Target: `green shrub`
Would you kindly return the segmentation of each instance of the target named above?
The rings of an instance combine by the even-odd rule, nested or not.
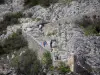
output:
[[[4,33],[2,32],[6,30],[7,26],[9,26],[15,24],[19,24],[20,23],[18,19],[19,18],[20,18],[24,16],[21,12],[16,12],[18,13],[9,13],[5,14],[2,21],[0,21],[0,34]]]
[[[46,70],[47,69],[51,68],[49,67],[52,66],[52,62],[51,55],[49,52],[45,52],[43,55],[43,57],[42,61],[45,66]]]
[[[42,6],[47,7],[49,7],[51,2],[50,0],[40,0],[39,4]]]
[[[0,55],[4,54],[6,52],[4,52],[2,44],[1,45],[2,42],[0,40]]]
[[[59,67],[58,68],[59,72],[63,74],[69,73],[70,72],[70,68],[69,67],[64,64],[66,63],[61,62]]]
[[[18,56],[16,56],[12,59],[10,65],[13,67],[17,67],[15,68],[16,70],[18,66],[20,59],[19,61],[20,56],[16,55]]]
[[[50,71],[54,71],[55,67],[54,66],[50,66],[49,69]]]
[[[92,18],[87,16],[84,16],[80,22],[79,21],[77,22],[80,26],[81,27],[83,28],[85,35],[95,35],[93,34],[98,35],[100,34],[100,18],[96,18],[96,15],[93,15]]]
[[[30,6],[28,7],[34,6],[39,4],[39,0],[24,0],[24,6]]]
[[[74,0],[59,0],[59,2],[67,4],[66,3],[68,4]]]
[[[5,40],[3,45],[0,45],[1,51],[0,49],[0,54],[7,54],[14,51],[15,50],[19,50],[19,49],[24,47],[27,46],[27,42],[22,35],[20,31],[16,31],[18,32],[12,34],[12,36],[10,36],[6,39]]]
[[[19,23],[18,18],[24,17],[22,16],[24,15],[20,12],[16,12],[18,13],[10,13],[6,14],[3,18],[4,18],[3,23],[6,22],[5,24],[11,25],[14,24],[18,24]]]
[[[25,53],[22,54],[22,56],[16,56],[14,59],[13,57],[12,64],[15,68],[17,71],[17,75],[23,75],[21,74],[26,75],[39,75],[39,74],[43,75],[41,74],[42,66],[40,62],[37,57],[37,53],[31,50],[27,49]]]
[[[34,20],[39,21],[41,20],[41,18],[37,18]]]
[[[51,31],[53,32],[48,32],[47,36],[57,35],[55,34],[58,32],[54,31]]]
[[[86,28],[84,28],[84,32],[86,36],[91,35],[98,34],[98,32],[97,32],[95,27],[90,26]]]
[[[51,3],[54,3],[58,1],[56,0],[24,0],[24,6],[28,6],[31,7],[36,5],[40,5],[46,7],[50,6]]]

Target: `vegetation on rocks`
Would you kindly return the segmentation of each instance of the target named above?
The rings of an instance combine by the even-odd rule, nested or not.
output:
[[[53,4],[57,2],[69,3],[73,0],[24,0],[24,6],[28,6],[31,7],[36,5],[40,5],[44,7],[49,7],[51,3],[52,4]]]
[[[0,33],[1,35],[3,31],[6,30],[7,26],[11,25],[18,24],[20,23],[18,19],[19,18],[23,17],[24,15],[20,12],[16,12],[18,13],[9,13],[5,14],[2,21],[0,21]]]
[[[4,15],[3,24],[5,21],[5,24],[13,25],[14,24],[18,24],[19,23],[18,18],[24,17],[22,16],[24,15],[20,12],[16,12],[18,13],[6,13],[8,14]]]
[[[31,7],[36,5],[40,5],[46,7],[50,6],[51,3],[54,3],[58,1],[56,0],[24,0],[24,6],[28,6]]]
[[[37,75],[42,74],[42,64],[41,64],[39,59],[38,61],[37,54],[37,53],[31,50],[28,49],[24,52],[26,53],[24,53],[20,56],[18,56],[14,57],[12,61],[12,65],[15,67],[17,74],[18,75]]]
[[[23,51],[25,52],[21,54],[22,55],[16,54],[15,56],[11,61],[11,66],[15,68],[17,73],[17,75],[23,75],[21,74],[26,75],[44,75],[48,72],[50,71],[50,67],[52,66],[51,54],[48,52],[44,53],[42,63],[41,60],[38,59],[38,57],[37,53],[33,50],[27,49],[29,48],[25,48],[20,51],[24,52]]]
[[[42,62],[46,69],[48,70],[52,65],[52,61],[50,52],[45,52],[43,55]]]
[[[73,1],[74,0],[58,0],[61,2],[69,4],[69,3]]]
[[[49,32],[48,31],[47,36],[50,36],[58,34],[57,33],[57,31],[53,30],[55,31]]]
[[[39,1],[37,0],[24,0],[24,4],[25,6],[28,5],[29,7],[37,5]]]
[[[66,63],[61,62],[59,67],[58,68],[58,69],[61,74],[65,74],[70,72],[70,68],[69,67],[64,64]]]
[[[64,62],[60,62],[59,66],[55,67],[54,66],[50,66],[50,71],[57,71],[59,74],[64,75],[71,72],[69,66],[66,66]]]
[[[12,52],[16,50],[20,50],[19,49],[24,47],[27,46],[27,42],[22,35],[21,31],[19,29],[17,32],[12,34],[12,35],[5,39],[4,43],[0,42],[0,55],[5,54],[11,53]]]
[[[93,17],[84,16],[80,22],[77,23],[83,28],[85,35],[95,35],[93,34],[98,35],[100,34],[100,18],[95,15],[91,16]]]

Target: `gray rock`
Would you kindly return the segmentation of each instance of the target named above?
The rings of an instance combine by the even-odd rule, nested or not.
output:
[[[66,4],[67,5],[65,5],[61,3],[52,4],[49,8],[44,8],[39,5],[33,7],[28,9],[23,12],[26,16],[30,13],[32,13],[32,18],[39,19],[41,20],[37,21],[34,21],[34,23],[32,19],[27,19],[21,20],[22,25],[22,29],[26,28],[26,34],[30,34],[31,41],[30,39],[30,43],[33,38],[33,36],[37,38],[35,39],[39,42],[36,44],[39,44],[42,40],[42,43],[44,39],[50,40],[52,40],[48,37],[45,38],[44,33],[43,36],[38,30],[37,25],[41,23],[43,19],[43,21],[49,21],[53,29],[53,25],[57,30],[57,33],[56,38],[59,46],[59,50],[64,50],[64,51],[66,55],[66,60],[69,56],[70,58],[71,53],[73,53],[77,55],[79,57],[85,57],[86,59],[86,63],[90,65],[93,70],[94,71],[92,71],[94,75],[100,75],[100,70],[97,69],[100,69],[100,36],[90,36],[86,37],[81,29],[74,23],[77,20],[79,20],[83,17],[81,16],[87,15],[91,16],[95,14],[96,15],[100,15],[97,13],[100,13],[100,1],[98,0],[75,0],[70,3],[70,6]],[[15,11],[19,11],[23,9],[23,0],[13,0],[13,2],[11,3],[7,0],[9,2],[5,2],[8,4],[0,5],[0,17],[1,17],[6,13],[11,12],[12,8],[15,13]],[[8,37],[4,35],[3,35],[0,37]],[[11,33],[13,31],[8,31],[8,33]],[[16,27],[12,29],[14,30],[18,27]],[[33,47],[32,43],[29,44]],[[83,65],[82,65],[83,67],[85,66]],[[9,27],[8,29],[10,29]],[[30,31],[27,31],[28,30]],[[42,36],[42,39],[41,37]]]

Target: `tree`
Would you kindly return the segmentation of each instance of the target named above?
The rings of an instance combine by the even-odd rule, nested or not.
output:
[[[17,29],[17,32],[12,34],[12,35],[7,38],[2,42],[0,40],[0,54],[8,54],[16,50],[17,51],[21,49],[22,48],[26,47],[27,46],[27,42],[23,36],[22,33],[23,32],[19,29],[18,31]]]
[[[27,49],[25,53],[21,54],[23,55],[21,56],[18,57],[18,56],[13,59],[13,61],[12,65],[15,64],[17,64],[13,67],[15,67],[17,71],[17,75],[36,75],[41,74],[42,75],[42,66],[39,59],[38,60],[37,53],[31,50]],[[17,62],[14,62],[14,59],[16,61],[17,59]]]

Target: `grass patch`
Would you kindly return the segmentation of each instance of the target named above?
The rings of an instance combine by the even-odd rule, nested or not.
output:
[[[66,63],[61,62],[59,68],[58,66],[58,70],[61,74],[65,74],[70,72],[70,68],[69,67],[64,64]]]
[[[52,63],[51,54],[49,52],[45,52],[43,55],[42,62],[45,66],[45,67],[48,71],[49,69],[52,65]]]
[[[84,32],[86,36],[91,35],[95,35],[93,34],[98,35],[100,34],[97,32],[95,27],[90,26],[86,28],[82,28],[84,29]]]
[[[55,30],[51,31],[53,32],[48,32],[47,35],[48,36],[56,35],[57,33],[57,31]]]
[[[10,36],[6,39],[5,40],[3,44],[2,43],[1,41],[0,48],[0,55],[4,54],[8,54],[16,50],[20,50],[19,49],[24,47],[27,46],[27,42],[22,35],[21,31],[19,29],[17,32],[12,34],[12,36]]]
[[[41,18],[37,18],[34,20],[38,21],[43,20]]]
[[[48,33],[47,36],[51,36],[57,34],[54,32],[50,33]]]
[[[54,66],[50,66],[49,69],[50,71],[54,71],[55,69],[55,67]]]

